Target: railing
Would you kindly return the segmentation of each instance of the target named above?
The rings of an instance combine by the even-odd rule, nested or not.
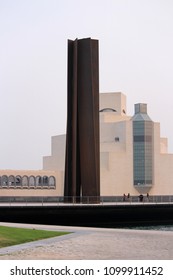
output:
[[[169,195],[165,196],[142,196],[144,197],[136,196],[131,196],[127,197],[121,196],[106,196],[96,197],[92,196],[80,197],[71,196],[71,197],[58,196],[54,197],[22,197],[18,196],[12,197],[0,197],[0,206],[17,206],[19,205],[24,206],[28,206],[32,205],[37,206],[45,206],[74,205],[81,205],[79,206],[92,204],[99,205],[113,205],[111,204],[118,205],[139,204],[172,204],[173,202],[173,196],[167,196]]]

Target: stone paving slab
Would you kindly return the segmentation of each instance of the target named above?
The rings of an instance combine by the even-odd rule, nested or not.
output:
[[[64,236],[63,236],[31,242],[0,249],[0,260],[16,259],[45,260],[55,259],[68,260],[99,260],[103,259],[112,260],[116,259],[123,260],[128,260],[141,259],[146,260],[150,259],[161,260],[173,260],[173,232],[169,231],[159,231],[119,229],[88,228],[76,227],[55,226],[43,225],[14,224],[8,223],[0,223],[0,225],[19,227],[51,230],[64,231],[68,231],[72,233]]]

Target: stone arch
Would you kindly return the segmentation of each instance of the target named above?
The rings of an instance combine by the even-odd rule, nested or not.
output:
[[[49,187],[51,188],[55,188],[56,186],[56,181],[54,176],[50,176],[49,179]]]
[[[29,178],[29,187],[31,188],[35,188],[36,184],[36,180],[34,176],[32,174]]]
[[[48,187],[49,183],[49,179],[48,176],[43,176],[43,185],[44,187]]]
[[[41,176],[37,176],[36,179],[36,187],[42,187],[42,177]]]
[[[13,188],[14,186],[15,188],[15,179],[14,175],[10,175],[8,178],[8,186]]]
[[[15,178],[16,187],[21,187],[22,185],[22,179],[20,175],[17,175]]]
[[[7,175],[3,175],[2,178],[2,182],[1,180],[2,186],[3,187],[8,187],[8,176]]]
[[[29,186],[29,181],[28,176],[24,175],[22,178],[22,187],[25,188]]]

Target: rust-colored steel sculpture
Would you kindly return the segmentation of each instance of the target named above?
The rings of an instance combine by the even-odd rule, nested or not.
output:
[[[78,202],[77,197],[84,202],[89,199],[90,203],[99,202],[100,198],[100,151],[99,147],[100,143],[99,138],[99,73],[98,42],[99,41],[88,38],[73,41],[68,39],[68,81],[67,128],[66,149],[65,172],[65,177],[64,196],[66,197],[66,201]]]

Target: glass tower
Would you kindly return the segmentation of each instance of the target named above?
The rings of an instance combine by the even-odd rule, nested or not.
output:
[[[153,183],[153,123],[147,113],[147,104],[143,104],[139,103],[141,104],[135,104],[135,114],[132,119],[133,123],[133,183],[135,187],[139,187],[139,188],[143,187],[143,192],[145,189],[145,187],[151,187]]]

